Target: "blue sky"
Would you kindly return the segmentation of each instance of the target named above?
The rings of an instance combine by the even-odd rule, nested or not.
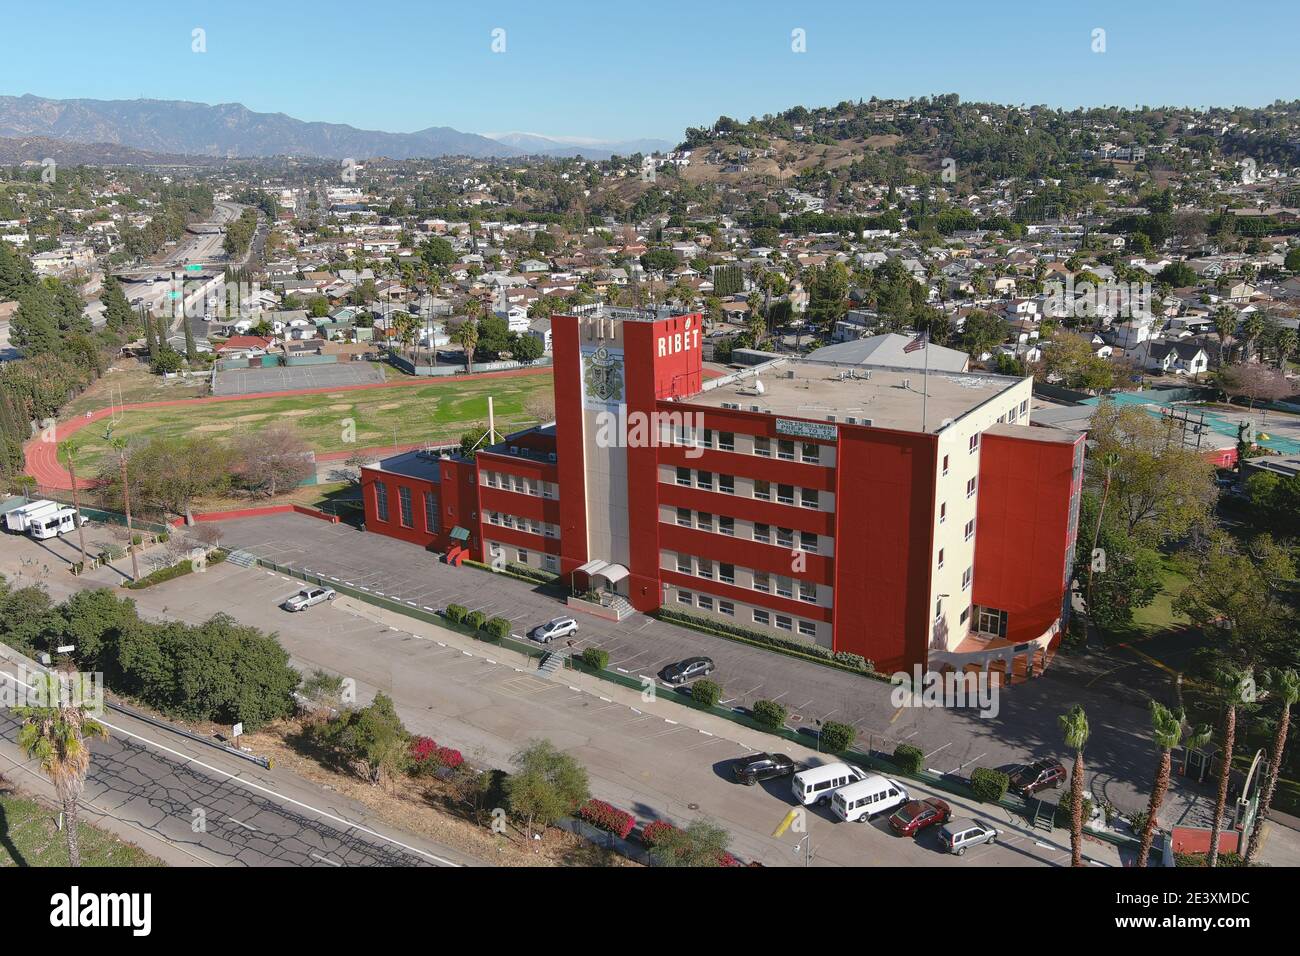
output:
[[[458,3],[428,0],[286,2],[282,0],[149,0],[9,3],[0,15],[7,36],[0,64],[0,93],[66,97],[182,99],[241,103],[255,110],[401,132],[442,125],[473,132],[525,131],[600,138],[657,137],[676,140],[687,125],[708,125],[721,114],[743,119],[797,105],[827,105],[848,99],[957,92],[963,99],[1054,105],[1255,105],[1300,97],[1300,4],[1276,0],[1236,5],[1195,0],[1070,3],[982,0],[875,3],[871,0],[741,0]],[[206,30],[207,53],[191,52],[193,29]],[[806,31],[806,53],[791,52],[794,29]],[[492,53],[492,30],[505,30],[505,52]],[[1105,29],[1105,53],[1091,51],[1095,28]]]

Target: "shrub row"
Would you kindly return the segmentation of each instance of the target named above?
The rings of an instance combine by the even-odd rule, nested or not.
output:
[[[510,620],[502,617],[494,617],[489,619],[480,611],[470,611],[460,604],[450,604],[443,610],[443,616],[450,621],[457,624],[461,624],[474,630],[484,631],[490,639],[498,641],[507,638],[511,635],[511,625]]]
[[[787,707],[777,702],[770,700],[756,700],[750,709],[755,720],[763,726],[773,729],[779,729],[783,727],[788,715]]]
[[[1009,776],[1005,773],[989,768],[979,767],[974,770],[970,777],[970,783],[976,797],[983,802],[990,803],[995,803],[1001,800],[1005,795],[1009,786]]]
[[[848,652],[833,652],[823,647],[782,638],[739,625],[672,608],[665,607],[656,612],[660,619],[726,637],[764,646],[781,652],[812,659],[818,662],[831,664],[847,670],[865,674],[875,674],[874,664],[862,656]]]
[[[635,826],[635,818],[629,813],[617,808],[605,801],[595,799],[591,799],[577,809],[577,816],[591,825],[625,839]]]
[[[126,583],[122,586],[128,589],[143,589],[192,573],[194,569],[191,559],[184,559],[176,564],[166,568],[161,569],[135,581]],[[224,560],[226,556],[225,551],[218,551],[209,556],[206,563],[210,565],[217,564]]]
[[[602,649],[594,647],[589,647],[583,650],[581,657],[586,664],[598,670],[604,670],[607,666],[609,662],[609,656],[608,652]]]
[[[899,744],[895,749],[892,757],[893,761],[903,772],[914,775],[919,774],[924,768],[924,754],[922,750],[912,745],[906,744]]]
[[[457,769],[465,762],[460,751],[453,748],[440,746],[432,738],[420,736],[411,740],[409,748],[410,768],[414,774],[424,774],[431,773],[440,768]]]

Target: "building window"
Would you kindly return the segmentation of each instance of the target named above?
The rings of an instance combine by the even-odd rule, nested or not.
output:
[[[712,612],[714,608],[713,598],[702,594],[698,598],[697,604],[698,604],[699,609]]]
[[[819,463],[820,459],[820,446],[810,443],[802,443],[801,453],[803,462],[815,463]]]
[[[770,626],[770,615],[766,610],[756,609],[752,609],[752,619],[754,623],[766,626]]]
[[[1014,424],[1017,419],[1017,410],[1015,406],[1012,406],[1008,413],[1007,419],[1009,424]]]
[[[680,486],[685,486],[689,487],[692,483],[691,478],[691,469],[682,467],[676,467],[676,484]]]
[[[770,527],[764,523],[755,523],[753,530],[753,539],[758,542],[763,543],[770,543]]]
[[[704,513],[702,512],[697,514],[697,527],[702,530],[713,532],[713,515],[710,513]]]
[[[786,576],[776,575],[776,593],[779,597],[788,598],[793,598],[793,580]]]
[[[980,441],[980,436],[978,432],[970,436],[968,442],[968,449],[969,453],[974,453],[979,449]]]
[[[678,554],[676,560],[676,564],[678,572],[687,574],[691,574],[693,570],[690,557],[685,555]]]
[[[964,591],[969,589],[972,581],[972,568],[968,567],[963,573],[962,578],[962,590]]]
[[[754,498],[764,500],[771,500],[771,486],[768,481],[759,479],[754,479],[754,490],[753,494]]]
[[[676,521],[677,525],[690,528],[692,525],[692,513],[689,508],[676,508]]]
[[[730,494],[735,494],[734,476],[728,475],[718,475],[718,489],[721,493]]]
[[[425,529],[427,533],[434,534],[439,533],[439,518],[436,499],[433,493],[425,491],[423,494]]]
[[[941,618],[943,613],[943,609],[942,598],[938,598],[936,602],[934,617],[936,621]]]
[[[800,503],[802,507],[807,508],[815,509],[819,508],[819,493],[815,489],[801,489],[801,498]]]
[[[718,523],[718,530],[721,534],[729,536],[734,536],[735,532],[734,522],[734,518],[726,516],[719,516]]]
[[[816,603],[817,599],[817,587],[814,582],[800,581],[799,586],[799,600],[809,603]]]
[[[776,531],[776,542],[781,547],[793,550],[794,544],[794,533],[792,529],[778,527]]]
[[[694,597],[693,592],[683,590],[679,590],[677,596],[678,602],[688,605],[692,605],[694,602]]]
[[[1007,612],[992,608],[980,607],[977,622],[977,632],[1005,638],[1007,631]]]
[[[966,484],[966,496],[968,499],[973,497],[976,493],[977,481],[977,477],[971,477]]]
[[[735,569],[734,564],[726,563],[719,563],[719,580],[723,583],[734,584],[735,578]]]
[[[551,554],[545,554],[542,556],[543,566],[545,570],[554,572],[558,570],[559,565],[557,557]]]
[[[962,625],[966,623],[970,616],[970,607],[968,606],[964,608],[959,617],[959,621]]]
[[[702,489],[713,490],[713,473],[708,471],[698,471],[696,478],[696,486]]]
[[[780,460],[795,461],[795,446],[792,440],[782,439],[778,441],[778,457]]]
[[[719,600],[718,605],[718,613],[729,616],[734,616],[735,609],[734,602]]]
[[[754,454],[763,457],[771,457],[770,439],[766,437],[756,436],[754,439]]]
[[[965,526],[964,536],[964,540],[968,541],[972,539],[975,529],[975,522],[973,518],[967,522]]]
[[[948,475],[949,471],[949,456],[945,454],[942,460],[942,475],[944,476]]]
[[[386,483],[382,481],[375,481],[376,508],[378,520],[387,522],[389,520],[388,503],[388,496]]]
[[[775,624],[777,628],[787,631],[793,631],[793,620],[789,616],[777,614],[775,618]]]
[[[734,451],[734,444],[735,438],[734,433],[728,432],[719,432],[718,437],[718,447],[720,451]]]
[[[697,574],[702,578],[713,580],[713,563],[710,559],[698,558],[697,563],[698,567]]]
[[[529,560],[529,551],[522,549],[517,549],[517,561],[522,564],[527,564]]]
[[[942,502],[940,505],[939,514],[939,523],[942,524],[946,521],[946,502]]]
[[[786,484],[778,484],[777,489],[777,499],[778,503],[787,504],[794,504],[794,486]]]
[[[765,593],[769,593],[771,589],[769,576],[767,572],[755,571],[753,575],[753,589]]]
[[[1019,407],[1021,418],[1027,415],[1029,408],[1029,401],[1026,399],[1021,402]]]
[[[702,439],[697,443],[699,447],[710,449],[713,447],[713,433],[712,429],[704,428],[702,434]]]
[[[814,554],[818,553],[818,534],[807,532],[800,532],[799,540],[800,542],[800,550]]]
[[[816,626],[811,622],[800,620],[798,623],[798,630],[800,635],[806,637],[815,638],[816,634]]]

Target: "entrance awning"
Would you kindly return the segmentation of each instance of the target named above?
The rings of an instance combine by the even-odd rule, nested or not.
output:
[[[591,577],[602,576],[612,585],[628,577],[629,572],[623,565],[604,561],[599,559],[592,559],[575,570]]]
[[[450,533],[450,537],[455,540],[463,541],[467,541],[470,536],[469,530],[460,526],[454,526]]]
[[[603,569],[608,566],[608,562],[597,559],[592,559],[576,569],[577,572],[592,576],[598,573]]]

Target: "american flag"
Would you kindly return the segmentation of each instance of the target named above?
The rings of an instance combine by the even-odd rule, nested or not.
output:
[[[927,331],[922,331],[903,348],[904,353],[910,353],[925,348],[928,334]]]

